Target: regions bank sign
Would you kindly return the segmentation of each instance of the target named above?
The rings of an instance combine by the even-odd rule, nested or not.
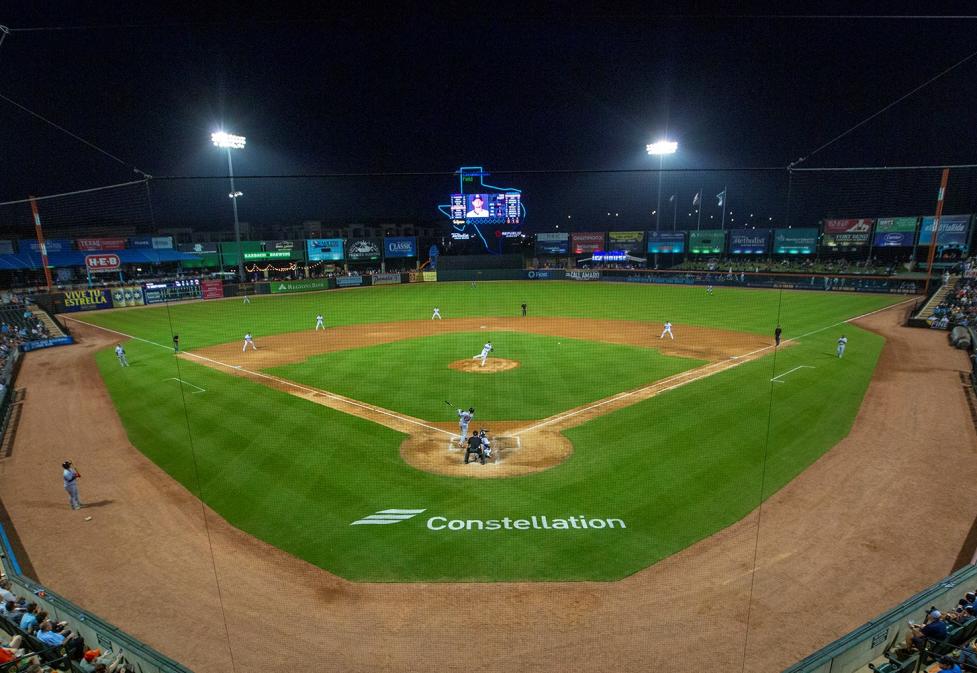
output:
[[[533,514],[521,518],[503,517],[492,519],[462,519],[443,516],[430,516],[426,519],[425,528],[433,532],[488,531],[512,530],[519,531],[553,531],[626,529],[627,525],[622,519],[593,517],[581,514],[567,516],[553,517],[546,515]],[[369,525],[387,525],[398,524],[415,518],[428,510],[422,509],[384,509],[352,522],[350,526]]]

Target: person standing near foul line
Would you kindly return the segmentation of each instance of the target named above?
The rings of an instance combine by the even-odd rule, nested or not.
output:
[[[62,464],[63,470],[63,480],[64,488],[69,496],[71,508],[74,510],[80,509],[83,505],[80,501],[78,490],[77,480],[81,478],[80,473],[73,467],[72,463],[69,459]]]

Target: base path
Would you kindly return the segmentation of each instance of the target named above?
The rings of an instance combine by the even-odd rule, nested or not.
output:
[[[93,349],[113,345],[112,336],[85,326],[74,330],[80,345],[27,353],[18,383],[28,391],[12,457],[0,462],[0,493],[42,582],[200,673],[306,670],[345,672],[459,672],[738,671],[775,673],[949,573],[973,522],[977,493],[954,486],[977,481],[977,437],[959,372],[970,369],[965,353],[947,347],[945,332],[901,328],[902,310],[892,310],[858,321],[888,339],[851,434],[764,504],[758,532],[758,512],[642,572],[616,583],[362,584],[341,580],[231,527],[130,445],[92,359]],[[59,466],[68,450],[83,472],[82,498],[99,506],[72,513],[61,485]],[[955,507],[925,495],[953,488]],[[906,543],[906,531],[927,530],[925,543]]]

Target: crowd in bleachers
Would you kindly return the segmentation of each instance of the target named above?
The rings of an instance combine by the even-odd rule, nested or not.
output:
[[[951,329],[957,326],[977,326],[977,280],[971,272],[977,265],[974,259],[969,259],[962,264],[961,268],[962,276],[958,283],[933,310],[932,315],[926,319],[932,329]],[[944,285],[950,282],[950,277],[947,272],[943,278]]]
[[[977,634],[977,593],[970,591],[965,593],[954,608],[942,612],[933,606],[926,610],[921,623],[910,619],[906,635],[900,642],[893,642],[886,654],[887,663],[879,665],[868,665],[872,670],[881,673],[900,673],[913,670],[936,670],[929,668],[935,664],[939,671],[948,671],[952,673],[977,672],[977,643],[974,639]]]
[[[70,630],[67,622],[53,620],[38,604],[25,597],[16,595],[8,581],[2,580],[0,584],[0,671],[16,671],[20,673],[42,673],[54,670],[75,670],[84,673],[121,673],[132,670],[126,663],[122,652],[103,652],[98,648],[88,646],[83,638]]]

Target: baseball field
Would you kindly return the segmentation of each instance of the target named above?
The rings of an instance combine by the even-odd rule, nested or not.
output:
[[[235,527],[350,581],[432,581],[615,580],[637,572],[737,522],[799,474],[848,433],[875,367],[884,339],[844,322],[898,302],[905,298],[851,293],[779,292],[720,288],[711,296],[701,287],[556,282],[429,283],[291,295],[276,295],[118,310],[83,316],[82,320],[117,333],[132,366],[122,368],[110,348],[97,353],[99,369],[132,444]],[[472,429],[486,428],[494,449],[488,464],[464,464],[456,445],[458,408],[476,408]],[[489,340],[494,347],[484,368],[473,358]],[[242,351],[243,334],[252,332],[258,350]],[[850,340],[841,360],[834,347],[842,333]],[[674,338],[660,338],[664,321],[673,323]],[[784,343],[774,349],[773,329],[784,328]],[[173,354],[172,334],[180,334],[181,354]],[[312,329],[319,313],[325,316],[326,330]],[[433,307],[439,307],[445,320],[430,320]]]

